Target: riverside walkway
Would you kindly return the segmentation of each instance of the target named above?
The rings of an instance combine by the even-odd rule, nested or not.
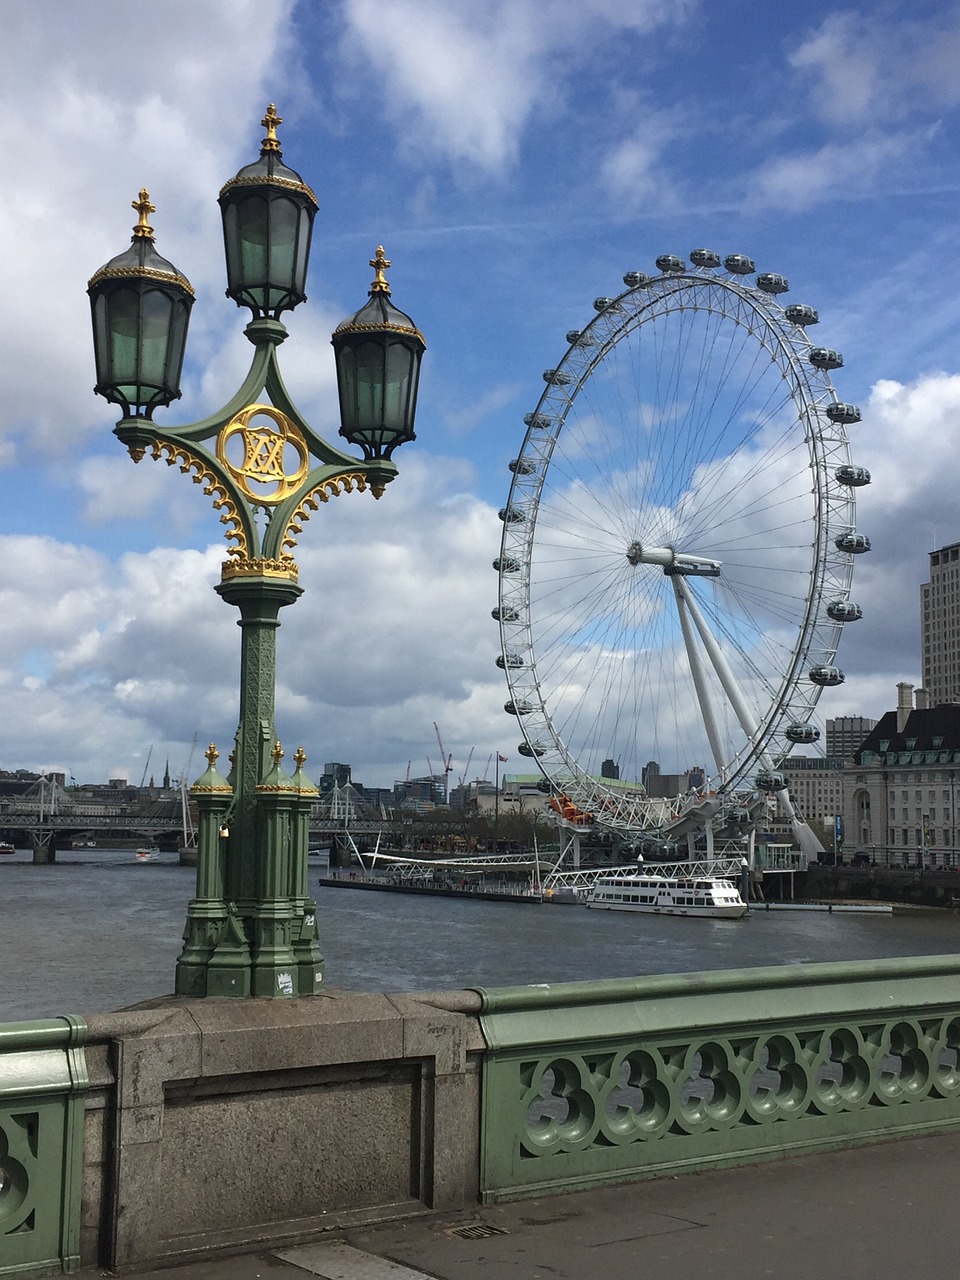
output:
[[[945,1276],[954,1273],[960,1236],[956,1189],[960,1178],[960,1132],[946,1133],[757,1165],[620,1185],[587,1192],[530,1199],[448,1215],[435,1215],[335,1233],[314,1243],[133,1273],[145,1280],[306,1280],[311,1275],[330,1280],[542,1280],[639,1280],[643,1277],[667,1277],[674,1280],[753,1280],[767,1276],[796,1280],[818,1277],[869,1280],[891,1275]],[[80,1272],[80,1280],[111,1274],[96,1268]]]

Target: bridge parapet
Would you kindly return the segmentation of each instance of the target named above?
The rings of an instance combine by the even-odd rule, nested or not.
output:
[[[481,1023],[488,1046],[483,1079],[481,1194],[485,1203],[684,1171],[809,1153],[846,1144],[960,1127],[960,960],[953,956],[835,964],[819,964],[481,991]]]
[[[960,958],[950,956],[771,968],[458,992],[384,995],[329,991],[318,1001],[161,999],[137,1010],[91,1016],[76,1076],[86,1084],[80,1262],[121,1271],[310,1237],[359,1224],[708,1168],[812,1153],[845,1145],[960,1128]],[[11,1151],[20,1165],[5,1164],[0,1141],[0,1168],[21,1200],[63,1207],[61,1235],[76,1238],[76,1172],[57,1159],[62,1185]],[[0,1273],[16,1273],[24,1240],[0,1231]],[[209,1196],[215,1184],[230,1194]]]

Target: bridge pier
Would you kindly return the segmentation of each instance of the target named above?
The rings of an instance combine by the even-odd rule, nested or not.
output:
[[[50,840],[46,844],[36,841],[33,842],[33,863],[36,865],[52,864],[56,862],[57,846],[54,837],[51,836]]]
[[[178,850],[178,861],[180,865],[196,867],[198,863],[198,851],[196,846],[188,847],[181,845]]]

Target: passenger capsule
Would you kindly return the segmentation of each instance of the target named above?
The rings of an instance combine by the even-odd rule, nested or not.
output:
[[[498,573],[511,574],[519,572],[520,566],[519,561],[512,557],[501,557],[492,561],[492,566]]]
[[[854,532],[846,532],[837,536],[834,541],[838,550],[852,554],[860,554],[870,551],[871,545],[869,538],[865,535]]]
[[[782,275],[777,273],[762,273],[757,278],[757,286],[761,291],[774,295],[786,292],[789,288],[788,280]]]
[[[822,687],[834,687],[843,683],[845,679],[843,671],[834,665],[818,665],[810,670],[809,677],[812,682]]]
[[[719,266],[721,262],[720,255],[713,250],[702,248],[691,250],[689,257],[691,261],[695,266],[705,268],[714,268]]]
[[[818,323],[819,319],[818,312],[812,307],[806,304],[791,304],[784,309],[785,318],[792,323],[799,326],[805,326]]]
[[[508,465],[508,469],[513,473],[517,475],[529,475],[534,473],[536,469],[536,465],[527,459],[519,458],[511,461]]]
[[[745,255],[737,254],[730,254],[724,260],[724,267],[729,273],[744,275],[753,273],[755,270],[755,265],[754,261]]]
[[[545,383],[556,385],[568,385],[574,380],[572,375],[562,370],[553,368],[544,370],[542,376]]]
[[[809,361],[817,368],[825,370],[833,370],[841,368],[844,362],[841,354],[835,350],[822,347],[815,347],[810,350],[808,357]]]
[[[861,412],[859,407],[850,403],[837,402],[826,407],[826,416],[833,422],[839,424],[849,424],[861,422]]]
[[[568,344],[582,349],[596,345],[596,338],[589,333],[575,329],[567,332],[565,336]]]
[[[519,618],[519,612],[515,607],[509,606],[503,606],[501,607],[496,607],[491,611],[491,615],[494,620],[505,622],[516,622]]]
[[[852,601],[835,600],[828,603],[826,612],[831,619],[838,622],[849,622],[860,620],[863,615],[862,607]]]
[[[524,522],[526,517],[524,512],[515,507],[509,506],[499,510],[498,515],[500,520],[504,523],[515,524]]]
[[[592,305],[597,312],[602,312],[612,307],[615,300],[611,297],[601,296],[594,299]]]
[[[624,274],[623,279],[624,284],[631,288],[642,287],[650,283],[651,277],[643,272],[631,271]]]
[[[547,749],[545,745],[539,742],[529,743],[523,742],[518,745],[517,750],[520,755],[529,758],[537,758],[542,756],[546,753]]]
[[[551,782],[545,778],[541,778],[536,785],[538,791],[544,794],[550,794],[553,789]]]
[[[769,793],[775,793],[786,789],[788,784],[785,775],[779,771],[763,771],[756,776],[755,783],[757,789]]]
[[[502,669],[518,669],[524,667],[524,659],[520,654],[512,653],[498,655],[496,659],[496,666]]]
[[[676,256],[664,254],[656,258],[656,266],[661,272],[668,273],[683,273],[686,269],[686,264],[682,259]]]
[[[805,723],[796,723],[788,726],[785,731],[786,738],[793,743],[802,744],[811,744],[818,741],[821,735],[819,730],[816,726]]]
[[[516,702],[512,700],[504,703],[504,710],[509,714],[517,716],[523,716],[531,713],[534,709],[533,705],[525,701]]]
[[[852,465],[845,465],[836,469],[835,477],[839,483],[851,487],[861,487],[871,483],[871,473],[866,468]]]
[[[525,426],[535,429],[545,429],[551,426],[553,422],[553,418],[548,415],[533,413],[529,413],[524,416],[523,421]]]

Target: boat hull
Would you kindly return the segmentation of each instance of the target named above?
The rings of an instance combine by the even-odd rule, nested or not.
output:
[[[672,915],[696,917],[731,918],[741,918],[747,911],[747,904],[725,906],[685,907],[669,905],[641,905],[606,902],[598,902],[588,901],[587,906],[596,909],[658,915]]]

